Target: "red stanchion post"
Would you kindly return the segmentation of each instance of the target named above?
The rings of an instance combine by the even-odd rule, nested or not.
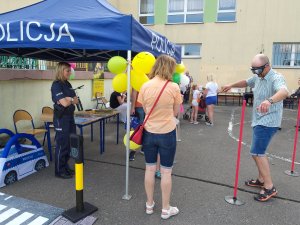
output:
[[[246,104],[246,100],[243,100],[241,117],[240,124],[240,131],[239,135],[238,148],[236,164],[236,171],[234,188],[234,192],[233,196],[225,196],[225,201],[230,204],[237,205],[242,205],[245,203],[237,199],[238,177],[239,178],[240,159],[241,150],[242,146],[242,140],[243,134],[244,120]]]
[[[297,148],[298,136],[299,129],[300,113],[300,100],[298,100],[298,110],[296,124],[294,139],[294,146],[293,153],[292,157],[291,170],[286,170],[285,173],[286,174],[290,176],[298,177],[299,175],[299,173],[294,170],[295,168],[296,152]]]

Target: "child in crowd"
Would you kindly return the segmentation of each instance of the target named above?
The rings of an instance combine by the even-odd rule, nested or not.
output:
[[[201,95],[201,93],[200,92],[197,84],[194,84],[192,87],[192,98],[193,96],[192,101],[192,111],[190,123],[196,124],[200,123],[197,121],[198,113],[198,108],[199,102]]]

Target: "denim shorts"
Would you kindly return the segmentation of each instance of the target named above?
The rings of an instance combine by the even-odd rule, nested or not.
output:
[[[217,96],[209,96],[208,98],[207,96],[205,100],[206,104],[207,105],[216,105],[217,103]]]
[[[158,153],[160,156],[160,163],[161,167],[168,168],[172,168],[176,151],[176,130],[174,130],[170,132],[165,134],[161,134],[151,133],[147,131],[144,128],[143,137],[143,149],[145,157],[146,165],[156,165]]]
[[[251,147],[250,154],[254,156],[265,156],[266,150],[272,138],[277,131],[278,129],[278,127],[268,127],[260,125],[256,125],[258,126],[253,127],[253,131],[252,142]]]

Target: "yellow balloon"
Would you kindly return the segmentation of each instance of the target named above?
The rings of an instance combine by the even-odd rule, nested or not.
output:
[[[117,75],[113,78],[112,83],[113,89],[117,92],[121,93],[122,92],[126,91],[127,89],[127,75],[124,73],[122,73]]]
[[[135,143],[132,141],[130,141],[129,145],[129,149],[134,150],[134,151],[140,148],[142,146]],[[126,133],[123,139],[124,144],[126,147],[127,139],[127,135]],[[130,131],[130,136],[131,136],[134,131]]]
[[[176,67],[175,72],[180,74],[184,72],[185,71],[185,67],[182,61],[181,63],[176,65]]]
[[[139,71],[131,70],[131,84],[132,88],[139,92],[143,84],[149,80],[148,76],[145,74]]]
[[[144,72],[142,73],[149,74],[151,70],[155,63],[155,57],[149,52],[140,52],[133,58],[132,62],[132,66],[134,70]]]

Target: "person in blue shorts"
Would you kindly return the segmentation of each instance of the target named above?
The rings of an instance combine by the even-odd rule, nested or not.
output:
[[[281,125],[283,106],[283,101],[289,94],[284,77],[272,69],[268,57],[263,54],[257,54],[252,61],[251,70],[254,75],[246,80],[242,80],[238,82],[224,86],[221,90],[225,92],[234,87],[240,88],[249,86],[252,88],[254,97],[252,120],[253,135],[250,153],[254,160],[258,169],[258,175],[257,179],[251,179],[246,181],[244,185],[261,188],[260,192],[254,199],[261,202],[267,201],[274,196],[277,195],[277,190],[272,181],[268,159],[266,153],[267,148],[273,136]]]
[[[212,74],[208,79],[209,82],[207,83],[205,87],[204,94],[206,96],[205,100],[207,107],[209,121],[206,122],[206,125],[211,126],[213,126],[214,120],[214,105],[218,104],[217,103],[218,87],[218,86],[216,82],[214,82],[213,78]]]

